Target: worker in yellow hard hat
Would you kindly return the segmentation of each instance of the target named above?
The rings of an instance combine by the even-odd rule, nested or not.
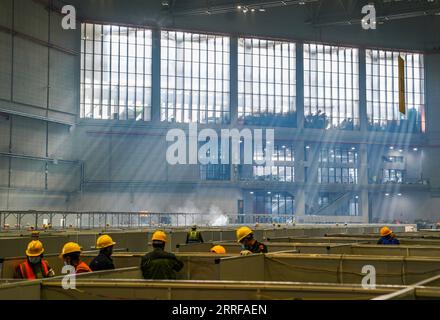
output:
[[[201,232],[197,230],[197,225],[193,225],[190,231],[188,231],[186,240],[186,244],[197,243],[203,243],[204,241]]]
[[[242,249],[243,249],[241,253],[242,255],[246,255],[256,253],[265,253],[269,252],[267,246],[262,243],[258,242],[254,237],[253,231],[248,227],[240,227],[236,232],[237,242],[238,242],[242,245]]]
[[[113,261],[111,257],[113,253],[113,249],[116,244],[110,236],[106,235],[102,235],[97,239],[96,248],[100,250],[99,255],[93,259],[89,265],[92,270],[95,271],[113,270],[115,267]]]
[[[75,269],[75,273],[79,274],[82,273],[93,272],[90,268],[85,262],[81,261],[80,257],[82,250],[78,243],[70,242],[65,244],[60,255],[60,257],[64,260],[64,264],[73,266]]]
[[[212,247],[210,250],[211,253],[222,254],[226,254],[226,250],[223,246],[219,245],[215,245],[217,246]]]
[[[47,261],[43,259],[44,248],[42,243],[37,240],[33,240],[28,244],[26,252],[27,259],[16,268],[15,278],[20,279],[34,280],[36,279],[47,278],[55,276],[53,269],[48,265]]]
[[[177,278],[177,274],[183,267],[183,263],[179,260],[178,260],[174,254],[165,251],[165,245],[167,242],[167,236],[165,232],[161,231],[157,231],[153,233],[152,240],[153,251],[148,253],[142,258],[141,263],[141,268],[143,276],[146,279],[164,280]]]
[[[378,244],[387,245],[398,245],[400,244],[399,240],[395,237],[395,235],[391,229],[385,226],[386,227],[381,228],[380,232],[381,236],[381,237],[378,242]]]

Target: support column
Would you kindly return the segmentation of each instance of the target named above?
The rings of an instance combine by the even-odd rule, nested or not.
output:
[[[230,38],[230,123],[233,128],[237,125],[238,115],[238,38],[234,36]]]
[[[152,32],[152,93],[152,108],[151,113],[152,111],[151,119],[153,123],[161,121],[161,103],[160,80],[160,75],[161,67],[160,63],[161,57],[161,35],[160,30],[154,29]]]
[[[297,128],[301,131],[304,127],[304,71],[303,48],[303,43],[297,43],[296,46],[296,77],[297,75],[296,90],[297,94],[296,101],[297,123]]]
[[[360,128],[361,132],[367,132],[368,130],[367,103],[366,102],[366,58],[365,49],[361,48],[359,51],[359,114]]]
[[[358,183],[359,187],[360,185],[359,210],[359,215],[361,216],[364,223],[369,223],[369,204],[368,195],[369,197],[368,190],[368,148],[366,144],[361,144],[359,150],[359,162]]]
[[[302,222],[305,215],[305,193],[304,189],[305,181],[305,145],[304,141],[300,141],[295,143],[295,147],[294,154],[295,158],[294,167],[295,172],[294,173],[294,179],[295,183],[299,184],[295,196],[295,208],[296,222]]]

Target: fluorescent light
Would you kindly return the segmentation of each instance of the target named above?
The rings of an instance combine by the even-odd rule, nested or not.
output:
[[[263,7],[260,7],[259,10],[260,12],[264,12],[267,10]]]
[[[252,191],[249,193],[252,195],[255,193]]]
[[[418,148],[413,148],[413,151],[418,151]]]
[[[271,192],[267,192],[268,196],[269,195],[273,194]]]
[[[241,10],[242,8],[241,4],[240,6],[239,4],[237,7],[238,10]]]
[[[402,193],[399,193],[396,195],[401,196],[402,196]]]
[[[391,195],[389,193],[385,193],[385,196],[389,197],[387,196]]]
[[[392,146],[389,147],[390,150],[394,150],[394,147]]]
[[[356,150],[356,148],[354,147],[352,147],[351,150]]]
[[[309,147],[307,144],[306,149],[310,149],[310,145]]]
[[[399,149],[399,152],[402,153],[404,151],[401,149]]]
[[[252,7],[251,12],[255,12],[255,9],[253,8]]]

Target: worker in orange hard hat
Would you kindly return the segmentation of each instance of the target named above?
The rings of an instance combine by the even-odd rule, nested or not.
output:
[[[226,254],[226,250],[223,246],[219,245],[215,245],[217,246],[212,247],[210,250],[211,253],[222,254]]]
[[[143,257],[141,261],[141,268],[143,276],[146,279],[164,280],[177,278],[177,274],[183,267],[183,263],[179,260],[178,260],[174,254],[165,251],[165,245],[167,241],[167,236],[165,232],[161,231],[157,231],[153,233],[152,240],[153,251],[147,254]]]
[[[240,227],[236,232],[237,242],[238,242],[242,245],[242,249],[241,253],[242,255],[246,255],[256,253],[267,253],[268,249],[266,245],[257,241],[254,237],[253,231],[248,227],[244,226],[245,227]]]
[[[110,236],[106,235],[102,235],[97,239],[96,248],[100,250],[99,255],[93,259],[89,266],[94,271],[98,271],[111,270],[115,269],[113,261],[111,257],[113,253],[113,249],[116,244]]]
[[[51,277],[55,276],[53,269],[48,265],[47,261],[43,259],[44,248],[42,243],[37,240],[33,240],[28,244],[26,252],[27,260],[20,264],[16,270],[15,278],[20,279],[25,279],[32,280]]]
[[[386,227],[381,228],[380,233],[381,234],[381,238],[379,239],[378,244],[389,245],[398,245],[400,244],[399,240],[395,237],[395,235],[391,229],[385,226]]]
[[[64,260],[64,264],[66,265],[70,265],[74,267],[77,274],[91,272],[93,271],[90,268],[85,262],[81,261],[80,257],[82,250],[80,246],[76,243],[72,242],[68,242],[70,243],[65,244],[60,255],[60,257]]]

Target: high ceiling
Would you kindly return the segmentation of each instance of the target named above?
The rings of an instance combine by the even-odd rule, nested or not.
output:
[[[130,14],[128,7],[142,8],[137,10],[150,17],[154,12],[155,18],[167,18],[191,16],[199,16],[229,14],[239,14],[256,15],[276,13],[282,8],[289,11],[305,10],[306,14],[303,22],[309,24],[317,26],[334,25],[347,25],[358,22],[363,17],[362,8],[368,4],[374,4],[377,12],[378,22],[382,24],[392,20],[408,19],[425,16],[440,16],[440,0],[273,0],[269,1],[259,0],[132,0],[128,1],[114,0],[53,0],[62,4],[72,4],[84,13],[105,11],[113,7],[115,11],[125,8],[126,12],[118,12],[122,14]],[[49,3],[51,0],[33,0],[38,2]]]
[[[160,2],[164,11],[174,16],[191,15],[222,14],[230,12],[249,14],[255,13],[256,14],[268,13],[275,8],[280,7],[285,7],[291,10],[295,7],[304,6],[308,16],[306,22],[316,25],[337,24],[346,24],[357,21],[362,18],[362,7],[368,4],[374,4],[377,11],[377,15],[380,22],[396,19],[407,19],[427,15],[440,15],[440,0],[369,0],[296,0],[274,1],[248,0],[180,0],[165,0]]]

